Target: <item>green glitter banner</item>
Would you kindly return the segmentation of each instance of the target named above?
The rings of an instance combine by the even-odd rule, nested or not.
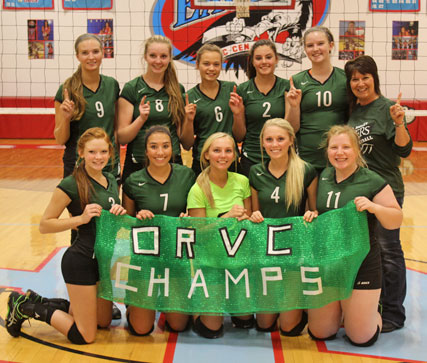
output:
[[[256,224],[246,220],[239,222],[233,218],[177,218],[158,215],[154,219],[142,221],[128,216],[115,216],[104,210],[97,220],[97,236],[95,250],[99,265],[100,274],[99,297],[154,310],[170,312],[217,314],[237,314],[257,312],[275,312],[305,308],[318,308],[332,301],[344,299],[350,296],[358,269],[369,250],[369,237],[366,213],[357,213],[353,201],[345,207],[322,214],[311,223],[305,223],[301,217],[277,219],[267,219],[262,223]]]

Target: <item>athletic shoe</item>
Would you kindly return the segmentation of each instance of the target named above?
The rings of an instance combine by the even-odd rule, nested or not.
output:
[[[29,301],[32,303],[45,303],[45,301],[46,299],[34,291],[30,289],[29,288],[26,292],[26,296],[27,296]]]
[[[22,314],[19,310],[20,305],[28,300],[27,295],[24,295],[17,292],[12,292],[8,298],[8,310],[6,320],[6,328],[9,334],[14,337],[18,337],[20,335],[22,323],[29,318],[29,317]]]
[[[120,310],[114,302],[112,305],[112,319],[115,320],[120,320],[121,318],[121,312]]]
[[[402,328],[402,326],[398,326],[391,322],[387,321],[383,321],[383,323],[381,333],[389,333]]]

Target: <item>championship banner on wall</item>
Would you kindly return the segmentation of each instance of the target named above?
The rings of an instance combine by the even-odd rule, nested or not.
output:
[[[154,34],[166,36],[171,40],[174,47],[174,59],[194,63],[197,52],[203,44],[214,44],[220,47],[223,53],[225,66],[225,72],[231,70],[237,73],[246,70],[248,52],[253,43],[261,39],[269,39],[275,43],[280,60],[279,67],[285,68],[290,67],[295,63],[302,63],[302,58],[305,57],[302,44],[302,35],[306,29],[323,23],[329,8],[329,0],[305,0],[259,1],[242,0],[234,2],[223,0],[157,0],[154,5],[152,13],[152,28]],[[239,14],[239,7],[246,8],[245,15]]]
[[[113,0],[63,0],[63,9],[66,10],[107,10],[112,9],[113,5]]]
[[[141,221],[129,216],[115,216],[104,210],[97,220],[97,236],[95,250],[100,272],[99,297],[153,310],[213,314],[237,314],[257,312],[276,312],[294,309],[318,308],[333,301],[345,299],[350,296],[358,269],[369,250],[369,237],[366,213],[357,212],[353,201],[345,207],[323,214],[311,223],[305,223],[301,217],[278,219],[267,219],[258,225],[247,220],[239,222],[233,218],[180,218],[157,216],[150,220]]]
[[[420,5],[419,0],[398,0],[400,1],[394,0],[369,0],[369,7],[370,11],[394,12],[420,12]]]
[[[50,9],[54,9],[54,0],[4,0],[3,3],[3,9],[30,9],[39,10]]]

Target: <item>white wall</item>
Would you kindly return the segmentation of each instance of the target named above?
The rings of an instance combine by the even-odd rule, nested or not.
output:
[[[0,96],[42,96],[53,97],[60,83],[70,76],[77,66],[77,62],[74,56],[73,43],[75,38],[86,31],[87,19],[112,18],[114,22],[115,59],[104,59],[102,72],[117,78],[121,85],[142,72],[141,53],[143,40],[152,35],[151,25],[151,11],[156,2],[152,0],[114,0],[114,9],[106,11],[63,11],[61,0],[55,0],[55,10],[29,11],[25,10],[15,11],[2,9],[0,19]],[[331,29],[337,41],[339,20],[366,20],[365,53],[374,57],[379,66],[382,92],[390,98],[396,97],[400,89],[403,93],[403,98],[427,99],[427,52],[425,38],[427,34],[426,1],[420,0],[421,10],[417,13],[371,13],[368,8],[368,0],[330,0],[329,12],[323,24]],[[418,61],[391,60],[392,20],[419,21]],[[27,19],[54,19],[54,59],[28,60]],[[179,80],[188,89],[198,81],[197,73],[192,65],[178,60]],[[289,68],[284,68],[279,65],[278,75],[287,78],[302,69],[309,68],[309,63],[305,57],[302,64],[295,64]],[[342,68],[345,62],[338,60],[338,49],[333,54],[334,64]],[[222,79],[236,80],[232,71],[222,75]],[[237,81],[244,81],[243,73]]]

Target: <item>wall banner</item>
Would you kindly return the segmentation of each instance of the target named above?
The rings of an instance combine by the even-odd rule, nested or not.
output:
[[[197,51],[203,44],[208,43],[216,44],[222,49],[225,61],[225,71],[232,70],[237,73],[241,70],[245,71],[247,67],[247,57],[251,44],[260,39],[271,39],[276,45],[280,60],[279,67],[290,67],[294,62],[301,63],[304,56],[301,40],[303,32],[308,28],[322,23],[327,14],[329,7],[329,0],[297,0],[244,2],[249,10],[249,17],[244,17],[236,11],[236,6],[230,6],[230,2],[214,0],[159,0],[155,2],[152,15],[153,34],[163,35],[171,39],[174,46],[174,58],[194,63]]]
[[[54,0],[4,0],[3,3],[3,9],[16,9],[20,10],[29,9],[37,10],[54,9]]]
[[[366,214],[357,212],[352,201],[346,207],[325,213],[311,223],[305,223],[301,217],[278,219],[267,219],[258,225],[247,220],[239,222],[233,218],[177,218],[162,216],[143,221],[127,216],[115,216],[104,210],[97,222],[97,237],[95,249],[100,271],[99,297],[154,310],[190,313],[225,314],[239,314],[253,312],[276,312],[299,308],[317,308],[333,301],[348,298],[352,291],[356,274],[369,249],[369,237]]]
[[[369,0],[369,9],[374,12],[378,11],[387,12],[416,12],[420,11],[420,5],[419,0]]]
[[[63,9],[66,10],[107,10],[112,9],[113,5],[113,0],[63,0]]]

